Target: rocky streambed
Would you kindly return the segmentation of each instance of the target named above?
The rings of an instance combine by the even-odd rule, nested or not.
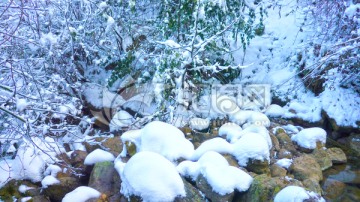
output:
[[[244,192],[235,191],[229,194],[221,195],[213,191],[206,178],[201,175],[195,180],[183,178],[186,193],[186,197],[176,198],[175,201],[268,201],[273,201],[276,194],[285,187],[291,185],[299,186],[323,196],[328,201],[360,201],[360,189],[359,152],[355,135],[339,141],[328,139],[326,145],[318,142],[315,149],[302,148],[291,140],[292,134],[284,126],[290,123],[287,121],[279,119],[272,121],[269,130],[272,146],[270,153],[270,161],[250,160],[246,167],[239,166],[237,159],[228,154],[222,154],[231,166],[237,167],[253,176],[253,181],[249,189]],[[101,192],[101,196],[87,201],[129,201],[119,193],[121,182],[118,172],[115,170],[113,161],[98,162],[92,165],[85,165],[84,161],[88,154],[98,149],[107,150],[116,157],[120,154],[124,145],[119,136],[111,137],[99,135],[91,137],[87,142],[83,143],[86,151],[79,150],[71,151],[68,147],[68,152],[57,157],[62,160],[57,164],[61,169],[53,175],[60,182],[46,186],[38,182],[36,183],[24,180],[12,180],[0,189],[0,199],[4,201],[61,201],[65,195],[80,186],[89,186]],[[181,128],[186,138],[190,140],[197,149],[204,141],[218,137],[218,125],[214,122],[211,127],[200,131],[193,130],[188,127]],[[127,160],[134,154],[136,149],[133,144],[126,144],[128,155],[123,161]],[[141,201],[139,197],[133,196],[130,201]]]

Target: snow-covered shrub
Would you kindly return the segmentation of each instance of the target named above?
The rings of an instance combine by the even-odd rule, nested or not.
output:
[[[360,93],[360,69],[358,68],[360,64],[359,60],[360,48],[360,4],[349,0],[340,0],[328,1],[324,0],[314,1],[302,1],[300,4],[305,7],[305,13],[307,16],[299,31],[306,31],[307,29],[316,30],[314,35],[306,48],[298,52],[298,64],[296,64],[300,71],[300,76],[304,79],[305,83],[315,94],[320,94],[326,87],[331,89],[340,87],[347,88],[351,88]]]

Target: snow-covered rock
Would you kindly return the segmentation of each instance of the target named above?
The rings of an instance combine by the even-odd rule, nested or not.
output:
[[[65,196],[62,200],[62,202],[75,202],[73,201],[81,202],[85,202],[89,200],[90,199],[95,199],[100,197],[101,195],[102,194],[98,191],[90,187],[85,186],[81,186],[79,187],[67,194]]]
[[[189,124],[190,128],[196,130],[201,131],[209,128],[210,124],[210,120],[208,119],[196,118],[192,118],[189,122]]]
[[[95,150],[89,154],[87,156],[84,161],[84,164],[87,165],[93,165],[99,162],[110,161],[114,161],[115,158],[114,155],[109,152],[99,149],[97,149]]]
[[[46,176],[41,182],[42,186],[42,188],[46,188],[51,185],[55,184],[59,184],[60,182],[58,179],[53,176],[49,175],[50,176]]]
[[[271,126],[270,125],[270,121],[266,115],[260,112],[256,111],[245,110],[241,110],[231,115],[230,118],[231,121],[240,125],[247,124],[252,124],[261,125],[267,127]]]
[[[237,141],[242,137],[247,134],[250,133],[257,133],[261,135],[267,141],[269,148],[272,148],[272,142],[268,131],[265,127],[261,125],[252,124],[250,125],[246,125],[244,129],[231,139],[230,142],[233,143]]]
[[[315,193],[314,192],[306,191],[304,188],[296,186],[288,186],[284,188],[275,196],[274,202],[301,202],[305,200],[311,199],[313,199],[309,201],[321,202],[325,202],[325,201],[322,197]]]
[[[168,160],[162,156],[154,152],[144,151],[136,154],[125,164],[120,161],[115,161],[115,167],[119,173],[122,180],[120,192],[129,198],[131,195],[140,196],[145,201],[151,202],[166,201],[173,201],[177,197],[183,197],[186,195],[183,182],[174,165]]]
[[[218,131],[219,136],[225,136],[225,138],[229,141],[231,141],[234,137],[238,137],[240,132],[242,131],[242,128],[238,125],[235,123],[234,123],[231,122],[223,124],[219,129],[219,133]]]
[[[197,160],[204,154],[209,151],[214,151],[223,154],[231,154],[233,151],[233,146],[225,140],[222,138],[213,138],[202,143],[195,151],[192,157],[191,156],[191,160]]]
[[[109,125],[110,129],[110,131],[116,131],[122,129],[124,127],[128,127],[134,122],[134,118],[126,111],[122,110],[118,112],[117,112],[112,119]]]
[[[262,161],[268,160],[268,162],[270,158],[269,147],[267,142],[262,135],[255,133],[247,133],[235,143],[234,144],[234,149],[233,154],[236,158],[237,159],[240,166],[247,166],[248,162],[250,159],[254,159]]]
[[[135,132],[128,133],[124,134],[121,138],[123,142],[129,141],[135,144],[137,151],[150,151],[158,153],[162,155],[171,161],[174,161],[180,158],[189,159],[192,155],[194,151],[194,146],[190,141],[186,139],[182,131],[175,127],[169,124],[162,122],[158,121],[154,121],[149,123],[142,129]],[[122,151],[122,155],[126,154],[126,151]],[[123,148],[126,149],[126,147]]]
[[[241,192],[247,190],[250,186],[252,182],[252,177],[243,171],[235,167],[229,165],[226,159],[218,153],[213,151],[209,151],[202,155],[200,159],[196,162],[186,161],[181,162],[177,167],[177,169],[182,176],[188,176],[195,180],[200,174],[207,179],[206,180],[216,193],[223,195],[227,194],[232,193],[235,189]]]
[[[285,111],[282,107],[276,104],[272,104],[266,109],[265,114],[266,115],[270,117],[280,117],[284,115]]]
[[[322,142],[320,143],[325,144],[326,142],[326,137],[327,135],[325,130],[321,128],[315,127],[311,128],[309,128],[301,130],[298,134],[293,135],[291,138],[292,141],[295,142],[300,146],[307,149],[315,149],[316,147],[316,143],[318,142]]]

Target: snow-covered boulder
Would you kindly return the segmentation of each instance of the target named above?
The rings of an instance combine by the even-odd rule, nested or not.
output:
[[[131,115],[126,111],[122,110],[118,112],[114,115],[114,116],[110,122],[109,127],[111,132],[114,131],[120,130],[125,127],[129,127],[134,121],[135,120],[132,115]]]
[[[191,129],[199,131],[203,131],[209,128],[210,124],[210,119],[194,118],[193,118],[189,121],[189,125]]]
[[[110,161],[114,161],[115,158],[114,155],[109,152],[99,149],[97,149],[95,150],[89,154],[87,156],[84,161],[84,164],[87,165],[93,165],[99,162]]]
[[[100,197],[101,195],[102,194],[98,191],[90,187],[85,186],[81,186],[79,187],[65,195],[65,196],[62,200],[62,202],[75,202],[73,201],[81,202],[85,202],[91,199],[95,199]]]
[[[233,136],[233,138],[229,141],[232,143],[236,142],[237,141],[242,137],[247,134],[250,133],[257,133],[261,135],[267,142],[270,149],[272,148],[272,142],[268,131],[265,127],[261,125],[251,124],[246,126],[245,127],[241,132],[237,133],[237,136]]]
[[[123,134],[121,138],[123,142],[129,141],[135,144],[137,151],[150,151],[155,152],[162,155],[171,161],[174,161],[180,158],[190,159],[194,151],[194,146],[190,141],[186,139],[182,131],[175,127],[169,124],[162,122],[158,121],[154,121],[147,124],[143,129]],[[126,155],[126,151],[122,151],[122,155]],[[123,148],[126,150],[126,147]]]
[[[222,125],[219,129],[218,135],[222,137],[225,137],[229,141],[231,141],[234,137],[238,137],[240,132],[242,131],[242,128],[238,125],[235,123],[230,122]]]
[[[307,200],[305,201],[324,202],[326,201],[319,195],[313,192],[307,191],[304,188],[296,186],[288,186],[284,188],[275,196],[274,202],[301,202]]]
[[[209,151],[214,151],[223,154],[231,154],[233,151],[233,146],[225,140],[222,138],[213,138],[202,143],[195,151],[192,157],[191,156],[191,160],[197,160],[204,154]]]
[[[267,127],[271,126],[270,125],[270,121],[266,115],[260,112],[256,111],[245,110],[241,110],[231,115],[230,118],[231,121],[240,125],[247,124],[252,124],[261,125]]]
[[[200,175],[205,178],[207,183],[211,186],[213,191],[220,195],[225,195],[234,192],[235,189],[241,192],[246,191],[250,186],[252,182],[252,177],[248,174],[241,170],[235,167],[229,165],[226,159],[218,153],[213,151],[208,151],[196,162],[188,161],[184,161],[180,163],[177,167],[178,172],[183,176],[187,176],[192,178],[195,181]]]
[[[284,115],[285,111],[282,107],[276,104],[272,104],[266,109],[265,114],[266,115],[270,117],[280,117]]]
[[[307,149],[315,149],[317,145],[317,141],[318,142],[324,145],[325,145],[326,141],[326,137],[327,135],[325,130],[321,128],[315,127],[311,128],[309,128],[301,130],[298,134],[293,135],[291,138],[291,140],[301,147]]]
[[[269,147],[267,142],[262,135],[255,133],[247,133],[235,143],[234,144],[234,149],[233,154],[236,158],[237,159],[240,166],[247,166],[249,160],[251,159],[263,161],[269,161],[270,159]]]
[[[183,197],[186,195],[183,182],[174,165],[168,160],[162,156],[156,153],[147,151],[143,151],[136,154],[125,164],[120,161],[115,161],[115,167],[122,179],[121,188],[120,192],[125,196],[129,197],[133,195],[141,197],[145,201],[151,202],[166,201],[173,201],[177,197]]]

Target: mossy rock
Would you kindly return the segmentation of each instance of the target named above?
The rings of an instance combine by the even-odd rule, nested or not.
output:
[[[290,181],[289,181],[284,178],[276,177],[272,178],[266,175],[267,174],[263,174],[261,175],[255,176],[252,184],[248,191],[238,194],[235,198],[234,202],[240,202],[247,201],[245,202],[273,201],[274,198],[277,193],[282,189],[288,185],[293,185],[302,186],[302,183],[296,180]]]
[[[0,189],[0,199],[4,201],[13,201],[15,197],[16,198],[18,199],[22,197],[22,196],[18,189],[19,187],[22,183],[22,181],[18,181],[13,179],[14,180],[11,180],[4,186]]]
[[[201,174],[200,174],[197,179],[196,181],[196,185],[198,188],[205,196],[207,198],[211,201],[217,202],[218,201],[232,201],[233,198],[235,193],[234,192],[228,193],[230,194],[221,195],[215,192],[211,186],[207,181],[205,177]]]
[[[184,185],[186,193],[186,196],[181,198],[179,197],[175,198],[175,202],[205,202],[206,200],[201,194],[198,189],[197,189],[190,183],[183,178]]]

